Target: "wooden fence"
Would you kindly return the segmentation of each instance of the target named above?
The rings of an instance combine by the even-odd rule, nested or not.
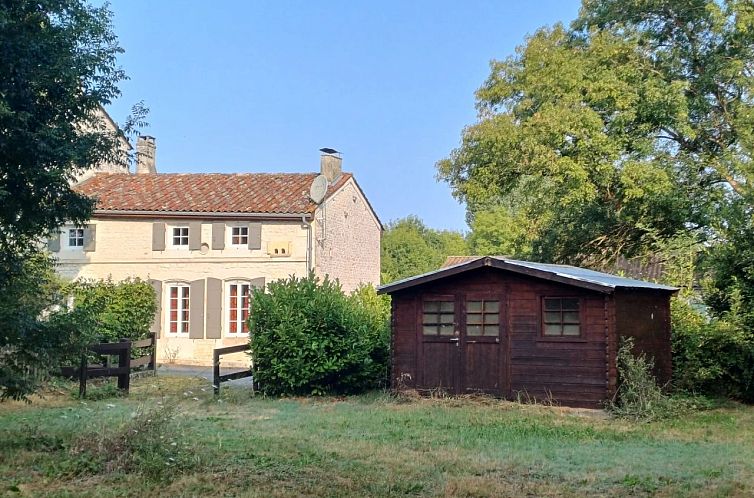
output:
[[[220,375],[220,358],[224,355],[246,351],[250,349],[250,344],[240,344],[242,345],[231,346],[213,349],[213,388],[216,395],[220,393],[220,383],[228,381],[253,376],[251,368],[247,370],[235,372],[223,375]]]
[[[128,339],[122,339],[118,342],[93,344],[88,347],[87,351],[106,356],[105,362],[101,364],[88,364],[87,356],[83,354],[79,367],[67,367],[62,369],[62,375],[68,377],[79,378],[79,396],[83,398],[86,394],[86,387],[87,379],[98,377],[118,377],[118,388],[127,392],[129,391],[132,370],[146,366],[146,370],[156,374],[156,343],[155,334],[151,333],[148,338],[135,341]],[[150,348],[149,354],[132,360],[131,355],[132,349],[145,349]],[[117,367],[110,366],[110,356],[118,356]]]

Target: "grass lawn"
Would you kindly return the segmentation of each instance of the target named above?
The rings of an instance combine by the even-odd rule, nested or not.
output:
[[[328,496],[584,496],[754,496],[754,407],[731,405],[664,422],[637,424],[607,418],[603,413],[524,405],[488,399],[397,399],[381,392],[349,398],[293,399],[252,398],[245,389],[227,388],[219,399],[214,399],[205,380],[161,376],[136,380],[130,397],[81,402],[67,393],[50,393],[30,404],[11,402],[0,404],[0,496]]]

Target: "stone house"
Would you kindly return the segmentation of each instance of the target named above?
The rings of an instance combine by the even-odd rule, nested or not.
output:
[[[159,304],[152,330],[158,336],[158,360],[187,364],[211,364],[213,348],[243,343],[248,340],[247,318],[250,288],[262,288],[269,282],[292,275],[305,276],[310,270],[323,277],[337,278],[346,292],[362,283],[378,285],[380,273],[380,241],[382,225],[352,174],[341,172],[341,159],[337,154],[322,153],[320,172],[293,174],[157,174],[155,164],[155,140],[151,137],[140,137],[137,146],[138,165],[136,173],[97,173],[77,185],[75,190],[98,199],[93,217],[85,227],[63,226],[59,235],[47,243],[58,261],[58,272],[65,277],[121,280],[131,276],[149,280],[155,290]],[[327,179],[323,200],[316,204],[310,197],[310,186],[320,174]]]

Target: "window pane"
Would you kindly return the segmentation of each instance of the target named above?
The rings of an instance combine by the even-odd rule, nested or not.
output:
[[[484,311],[490,313],[497,313],[499,310],[499,301],[485,301],[484,304]]]
[[[424,313],[423,316],[423,323],[426,324],[434,324],[438,323],[438,315],[433,313]]]
[[[427,312],[438,311],[440,303],[436,301],[425,301],[423,307],[424,311]]]
[[[578,324],[580,321],[579,312],[563,312],[563,322],[566,323],[573,323]]]
[[[488,325],[484,326],[484,335],[487,336],[495,336],[499,334],[499,326],[497,325]]]
[[[237,331],[237,323],[234,318],[230,323],[229,326],[229,332],[232,333],[236,333]]]
[[[481,336],[482,334],[482,326],[478,325],[468,325],[466,331],[468,336]]]
[[[423,328],[423,334],[426,335],[437,335],[438,331],[436,326],[426,326],[426,324]]]
[[[451,301],[443,301],[441,302],[440,303],[440,310],[444,312],[454,312],[454,303]]]
[[[444,313],[440,315],[440,323],[445,324],[453,324],[454,322],[454,315],[452,314]]]
[[[561,326],[559,325],[545,325],[544,330],[544,334],[550,336],[557,336],[561,335]]]
[[[575,298],[565,298],[567,299],[562,299],[562,309],[567,310],[578,310],[579,308],[579,300]]]
[[[488,313],[490,314],[485,314],[484,319],[485,324],[490,324],[494,325],[499,323],[499,314],[495,313]]]
[[[467,312],[472,313],[477,313],[482,311],[482,301],[467,301]]]
[[[453,336],[454,334],[454,326],[452,325],[442,325],[439,327],[440,331],[440,335],[447,336]]]
[[[580,329],[579,325],[569,325],[567,324],[563,326],[563,335],[568,336],[576,336],[580,335]]]
[[[482,315],[480,314],[467,314],[467,324],[482,324]]]
[[[560,323],[561,319],[561,314],[558,312],[545,312],[544,315],[544,319],[545,323]]]
[[[545,310],[560,310],[560,299],[544,299],[544,306]]]

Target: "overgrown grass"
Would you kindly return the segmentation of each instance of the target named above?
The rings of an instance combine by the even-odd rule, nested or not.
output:
[[[9,402],[0,406],[0,495],[19,496],[550,496],[652,496],[748,496],[754,493],[754,408],[733,404],[670,419],[638,424],[606,416],[605,412],[525,405],[489,399],[425,398],[396,397],[380,393],[344,398],[251,398],[245,389],[224,388],[220,399],[214,399],[207,381],[165,377],[137,380],[130,397],[81,402],[51,395],[30,405]],[[122,461],[105,458],[112,448],[127,456]],[[124,443],[134,435],[136,443]],[[170,458],[182,462],[173,466]]]

